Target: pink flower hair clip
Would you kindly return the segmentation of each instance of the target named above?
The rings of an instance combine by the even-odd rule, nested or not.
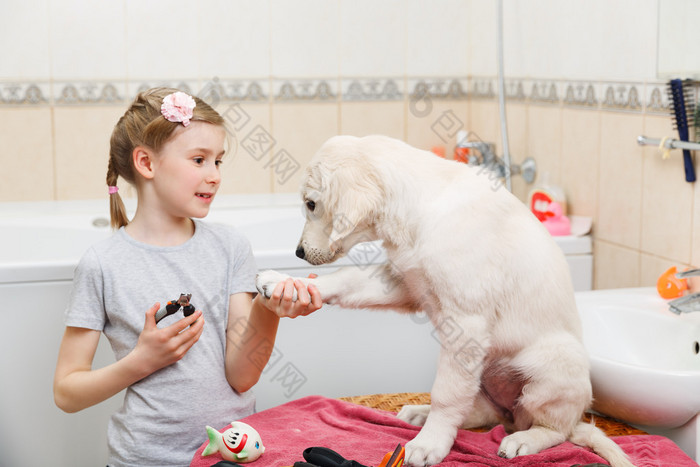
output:
[[[161,107],[161,113],[168,121],[175,122],[181,122],[185,127],[189,125],[196,103],[191,96],[181,91],[177,91],[164,97]]]

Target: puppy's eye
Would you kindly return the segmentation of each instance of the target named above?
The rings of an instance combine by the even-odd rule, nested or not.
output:
[[[316,206],[314,201],[309,200],[309,201],[306,202],[306,207],[307,207],[309,211],[313,212]]]

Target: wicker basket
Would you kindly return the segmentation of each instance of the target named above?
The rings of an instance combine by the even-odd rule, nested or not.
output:
[[[398,412],[403,405],[413,405],[430,404],[430,393],[394,393],[392,394],[378,394],[359,396],[345,397],[339,398],[342,400],[364,406],[392,412]],[[630,426],[622,422],[602,415],[585,413],[583,417],[583,421],[590,422],[592,418],[596,426],[610,436],[641,435],[648,434],[643,431]],[[489,429],[485,427],[473,429],[470,431],[485,431]]]

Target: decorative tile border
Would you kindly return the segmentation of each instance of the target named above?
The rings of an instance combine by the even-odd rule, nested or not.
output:
[[[0,105],[44,105],[50,103],[51,99],[51,87],[50,83],[43,83],[39,82],[29,83],[0,83]]]
[[[431,77],[427,78],[410,78],[407,80],[408,88],[408,96],[410,100],[416,100],[427,97],[432,99],[455,100],[463,100],[467,98],[469,94],[469,80],[465,79],[448,77]]]
[[[493,99],[497,97],[498,93],[498,83],[496,78],[492,77],[473,77],[470,79],[469,92],[470,97],[477,99]]]
[[[175,87],[199,96],[211,103],[228,102],[372,102],[414,100],[424,98],[451,100],[495,100],[498,94],[498,80],[492,76],[474,76],[467,78],[445,77],[361,77],[298,79],[272,78],[224,79],[215,77],[207,81],[192,79],[165,81],[113,81],[35,82],[0,82],[0,107],[59,105],[58,106],[123,104],[131,101],[138,92],[156,86]],[[560,106],[609,111],[658,114],[667,115],[669,105],[665,82],[611,82],[508,78],[505,83],[506,98],[510,101],[541,105]],[[697,99],[699,83],[692,89]]]
[[[404,80],[401,78],[344,78],[341,82],[341,94],[340,96],[343,101],[403,101],[405,92]]]
[[[515,100],[520,101],[526,101],[527,97],[525,89],[525,82],[520,80],[516,81],[508,81],[504,83],[505,89],[505,94],[507,99]]]
[[[560,95],[563,93],[557,83],[553,81],[541,80],[532,80],[528,81],[525,81],[523,85],[528,101],[539,104],[556,104],[560,102]]]
[[[668,114],[668,100],[665,89],[667,84],[658,82],[646,83],[549,80],[527,79],[507,79],[505,83],[505,93],[509,101],[597,110],[639,113]],[[473,92],[471,98],[496,99],[498,92],[498,84],[496,79],[475,77],[471,79]],[[695,95],[699,94],[695,87]]]
[[[206,101],[215,106],[222,101],[236,101],[263,102],[269,100],[270,90],[269,80],[265,79],[231,80],[224,80],[214,77],[213,79],[201,84],[195,94]]]
[[[646,86],[644,98],[646,105],[646,113],[668,115],[670,106],[667,92],[666,91],[666,83],[651,83]]]
[[[287,102],[301,101],[306,102],[312,101],[319,102],[324,102],[336,101],[338,97],[338,84],[337,79],[279,79],[272,82],[272,98],[274,101]]]
[[[601,107],[610,110],[623,110],[635,112],[641,112],[643,109],[641,98],[644,88],[643,83],[602,83]]]
[[[588,82],[576,82],[566,85],[562,103],[565,105],[582,107],[597,108],[600,101],[596,83]]]
[[[53,92],[53,103],[56,105],[74,105],[107,104],[123,103],[126,101],[127,89],[125,83],[115,82],[104,82],[100,83],[92,82],[55,82],[52,84]]]

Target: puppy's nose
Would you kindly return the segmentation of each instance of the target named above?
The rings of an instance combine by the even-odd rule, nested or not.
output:
[[[302,246],[298,246],[295,253],[298,258],[303,259],[305,258],[305,252],[303,247]]]

